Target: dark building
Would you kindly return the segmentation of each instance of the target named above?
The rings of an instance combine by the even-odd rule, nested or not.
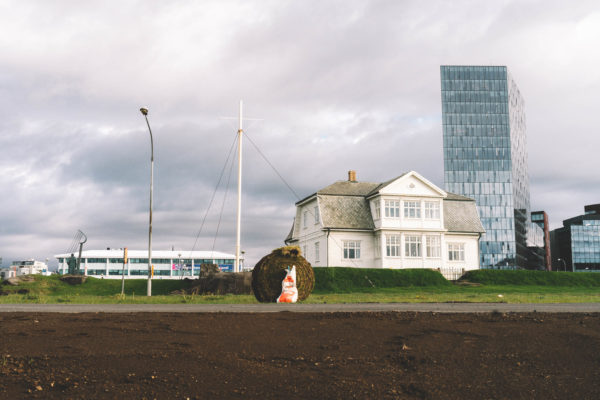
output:
[[[584,214],[563,221],[563,227],[556,229],[551,232],[552,262],[554,269],[572,271],[596,271],[600,272],[600,204],[584,206]]]
[[[475,199],[480,218],[486,232],[480,241],[481,268],[510,268],[521,267],[538,269],[544,267],[543,255],[539,250],[543,245],[543,231],[535,224],[531,223],[528,167],[527,160],[524,101],[516,84],[505,66],[441,66],[441,84],[442,102],[445,190]]]
[[[545,268],[549,271],[552,269],[551,254],[550,234],[549,227],[548,214],[544,211],[536,211],[531,213],[531,218],[532,222],[538,225],[542,229],[543,233],[543,240],[544,244],[543,251],[544,264]]]

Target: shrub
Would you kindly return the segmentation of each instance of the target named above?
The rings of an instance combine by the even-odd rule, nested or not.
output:
[[[315,273],[316,281],[315,291],[324,292],[346,292],[359,291],[372,288],[413,287],[432,287],[449,286],[452,284],[444,278],[438,271],[426,269],[383,269],[336,267],[321,267],[314,269]]]
[[[517,270],[499,270],[484,269],[468,271],[460,280],[489,285],[509,285],[532,286],[554,286],[577,287],[600,287],[600,273],[594,273],[553,272],[545,271]]]

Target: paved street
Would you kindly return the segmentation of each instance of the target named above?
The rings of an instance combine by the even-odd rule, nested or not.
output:
[[[568,312],[595,313],[600,312],[600,303],[532,304],[479,303],[359,303],[355,304],[218,304],[210,305],[202,304],[198,305],[190,304],[49,304],[0,304],[0,312],[42,312],[65,313],[100,312],[109,313],[154,312],[175,313],[211,313],[226,312],[249,313],[294,312],[423,312],[456,313],[515,312],[547,312],[551,313]]]

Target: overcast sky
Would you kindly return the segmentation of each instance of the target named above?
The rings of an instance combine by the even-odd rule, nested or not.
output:
[[[236,133],[236,121],[222,118],[237,116],[239,99],[244,101],[244,115],[262,120],[244,122],[246,133],[299,196],[304,197],[356,170],[360,181],[381,182],[413,169],[443,188],[440,64],[507,65],[525,98],[532,210],[547,210],[552,228],[560,227],[563,219],[583,213],[583,205],[599,203],[600,89],[600,4],[596,1],[282,1],[0,1],[0,256],[5,267],[13,260],[31,258],[42,260],[67,251],[78,228],[88,235],[87,249],[120,248],[147,249],[150,166],[150,139],[140,108],[146,105],[154,137],[155,160],[153,249],[191,250]],[[244,145],[242,245],[250,265],[284,241],[294,217],[296,198],[248,140]],[[216,242],[215,235],[225,191],[219,189],[195,249],[235,252],[235,171],[234,167]]]

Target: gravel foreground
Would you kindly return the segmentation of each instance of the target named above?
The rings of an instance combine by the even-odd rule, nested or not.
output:
[[[375,312],[333,313],[147,313],[6,313],[0,313],[0,399],[320,399],[600,399],[600,313],[456,313]]]

